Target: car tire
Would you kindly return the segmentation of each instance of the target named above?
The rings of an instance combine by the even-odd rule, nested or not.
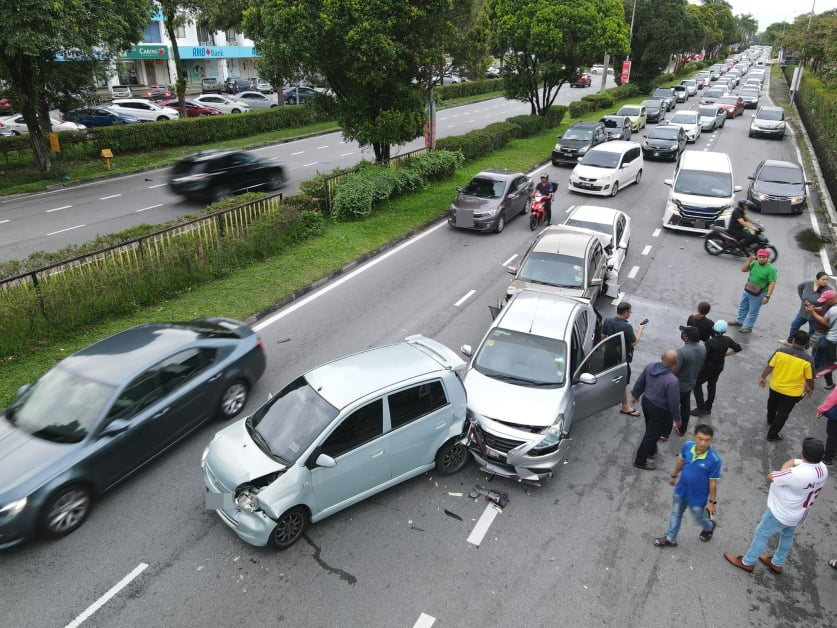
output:
[[[469,455],[468,450],[466,446],[458,442],[461,437],[456,437],[446,441],[437,452],[435,458],[435,470],[441,475],[446,476],[453,475],[461,471],[467,463]]]
[[[242,379],[236,379],[226,387],[220,399],[216,415],[219,420],[224,421],[229,420],[237,416],[242,411],[246,404],[249,396],[249,387],[246,381]]]
[[[704,240],[704,248],[707,253],[713,256],[717,256],[724,252],[726,247],[722,238],[716,235],[709,235]]]
[[[611,192],[611,197],[615,197],[618,193],[619,189],[619,185],[618,182],[614,182]]]
[[[273,174],[269,179],[267,184],[267,188],[272,191],[278,190],[283,186],[285,182],[284,177],[280,174]]]
[[[297,103],[297,99],[294,97],[289,97],[286,102],[291,105],[296,105]]]
[[[524,215],[528,214],[531,207],[531,197],[529,197],[526,201],[521,212]]]
[[[271,103],[270,108],[273,108],[278,107],[278,104],[272,104]]]
[[[92,494],[89,488],[81,485],[72,485],[63,487],[50,496],[41,512],[39,526],[42,535],[48,538],[61,538],[70,534],[82,525],[90,513],[92,506]]]
[[[215,188],[212,195],[212,202],[217,202],[231,197],[232,193],[231,189],[227,186],[222,185]]]
[[[231,113],[235,114],[237,113],[241,113],[241,110],[237,108],[233,108],[231,111]]]
[[[277,524],[271,533],[269,541],[269,545],[276,550],[283,550],[287,549],[297,542],[304,532],[308,524],[309,520],[308,513],[304,507],[296,506],[283,513],[277,520]]]
[[[156,121],[164,121],[168,120],[168,117],[162,115],[157,117]]]
[[[498,234],[502,232],[505,226],[505,218],[503,213],[501,212],[494,230]]]
[[[643,171],[644,170],[640,169],[639,170],[636,176],[634,183],[638,185],[642,179]]]

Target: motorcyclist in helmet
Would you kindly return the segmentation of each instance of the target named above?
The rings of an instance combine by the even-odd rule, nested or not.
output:
[[[557,188],[557,184],[551,183],[549,180],[549,175],[546,173],[542,173],[540,177],[540,182],[535,187],[531,195],[532,199],[538,194],[546,197],[545,200],[545,216],[547,225],[551,224],[551,206],[554,193]]]
[[[747,209],[753,208],[754,204],[748,200],[740,200],[732,213],[729,224],[728,231],[731,235],[737,239],[742,252],[746,253],[751,244],[757,241],[757,234],[760,229],[759,225],[747,216]]]

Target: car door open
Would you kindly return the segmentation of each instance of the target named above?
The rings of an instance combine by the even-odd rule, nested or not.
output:
[[[573,378],[573,387],[575,402],[575,420],[582,419],[621,402],[627,381],[628,367],[626,361],[626,351],[624,335],[620,332],[603,340],[592,349],[575,371]]]

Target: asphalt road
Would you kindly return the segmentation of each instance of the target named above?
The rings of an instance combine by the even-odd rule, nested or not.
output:
[[[99,503],[86,525],[62,542],[32,543],[0,554],[0,599],[4,625],[66,626],[139,566],[141,572],[88,618],[84,626],[288,625],[293,626],[671,626],[685,620],[694,627],[831,625],[837,606],[832,591],[837,574],[825,564],[837,551],[831,539],[835,483],[830,480],[797,538],[784,573],[777,577],[759,564],[751,576],[733,568],[721,557],[724,551],[744,553],[766,502],[766,473],[797,453],[804,435],[824,436],[824,425],[813,412],[825,395],[820,383],[813,399],[799,403],[777,444],[764,441],[766,392],[756,386],[759,373],[797,310],[796,284],[823,269],[817,256],[798,250],[793,235],[811,223],[805,216],[763,216],[768,234],[779,249],[777,290],[748,337],[733,333],[746,349],[728,360],[711,418],[724,468],[718,495],[718,529],[710,543],[701,543],[694,522],[684,518],[678,548],[656,549],[651,541],[666,530],[672,490],[666,482],[681,442],[676,439],[661,447],[658,472],[639,471],[630,465],[642,432],[642,420],[621,415],[616,408],[574,423],[571,456],[554,479],[536,488],[487,477],[472,464],[451,479],[426,474],[313,525],[299,543],[283,553],[246,546],[205,506],[198,457],[218,426],[209,426]],[[517,218],[499,235],[456,231],[442,223],[257,324],[268,348],[269,370],[256,388],[249,409],[300,372],[337,356],[423,332],[453,347],[478,343],[489,322],[488,305],[495,303],[510,279],[501,264],[522,253],[533,236],[525,219]],[[644,179],[610,200],[567,194],[568,169],[546,168],[560,185],[554,218],[573,202],[619,207],[632,215],[633,227],[622,287],[637,320],[651,319],[634,359],[636,370],[679,342],[678,327],[704,298],[712,303],[711,318],[733,320],[744,281],[738,258],[707,256],[700,238],[663,231],[660,224],[672,164],[646,162]],[[740,185],[762,157],[796,158],[792,137],[781,142],[747,138],[748,117],[728,121],[725,129],[703,137],[689,149],[729,152]],[[476,483],[509,492],[510,501],[477,548],[465,541],[487,504],[464,497]],[[604,316],[614,313],[613,303],[599,301]]]

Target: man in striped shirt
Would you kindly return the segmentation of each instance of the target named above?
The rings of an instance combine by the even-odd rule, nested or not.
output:
[[[802,442],[802,459],[791,459],[784,463],[779,471],[774,471],[767,475],[770,486],[766,508],[762,518],[755,531],[755,535],[747,553],[743,556],[730,553],[723,553],[726,560],[735,566],[748,572],[753,572],[756,558],[778,575],[782,572],[784,563],[792,546],[796,527],[802,524],[815,500],[823,488],[828,475],[827,467],[821,462],[825,451],[823,443],[818,439],[809,437]],[[777,549],[772,556],[764,553],[769,539],[778,532],[780,538]]]

